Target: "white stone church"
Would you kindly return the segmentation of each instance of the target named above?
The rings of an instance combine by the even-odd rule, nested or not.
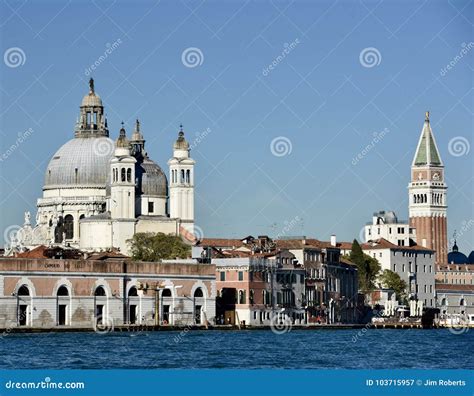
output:
[[[138,119],[130,139],[127,138],[123,123],[116,143],[109,138],[109,132],[101,98],[95,92],[92,78],[89,93],[83,98],[75,130],[75,136],[61,147],[53,156],[46,170],[43,192],[43,197],[38,199],[36,221],[33,225],[30,214],[26,212],[24,225],[16,234],[7,253],[30,250],[40,245],[53,246],[67,246],[87,251],[102,251],[118,249],[125,254],[129,253],[128,241],[136,233],[145,232],[192,235],[194,224],[194,161],[190,156],[190,148],[181,128],[173,148],[173,157],[168,161],[169,171],[169,182],[161,167],[149,158]]]

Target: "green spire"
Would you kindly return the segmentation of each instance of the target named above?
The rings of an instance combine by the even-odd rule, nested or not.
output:
[[[426,112],[426,115],[424,125],[421,134],[416,153],[414,158],[413,165],[428,165],[441,166],[443,165],[439,154],[432,130],[431,131],[429,116],[429,112]]]

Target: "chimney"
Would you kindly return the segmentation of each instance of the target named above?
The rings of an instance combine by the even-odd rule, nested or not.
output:
[[[336,235],[334,234],[332,234],[330,238],[330,242],[331,246],[336,247]]]

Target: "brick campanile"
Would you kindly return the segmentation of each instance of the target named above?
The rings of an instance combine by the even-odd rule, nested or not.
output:
[[[408,187],[409,193],[409,210],[410,226],[416,228],[416,234],[417,244],[436,251],[436,264],[447,264],[447,187],[444,176],[444,167],[430,125],[429,112],[427,112],[417,148],[411,168],[411,181]]]

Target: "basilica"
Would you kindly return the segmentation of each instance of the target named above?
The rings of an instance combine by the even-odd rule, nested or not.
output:
[[[194,224],[194,161],[190,156],[190,148],[181,127],[173,147],[172,158],[168,161],[169,181],[161,167],[152,160],[145,149],[145,140],[137,119],[132,135],[128,137],[123,125],[115,142],[110,137],[102,100],[95,91],[93,78],[89,82],[89,92],[82,100],[73,138],[67,142],[53,155],[46,169],[42,197],[38,199],[35,222],[31,218],[30,212],[26,212],[23,226],[17,232],[6,252],[11,255],[43,245],[77,248],[83,251],[101,251],[118,250],[122,253],[129,254],[129,241],[136,233],[145,232],[192,235]]]

